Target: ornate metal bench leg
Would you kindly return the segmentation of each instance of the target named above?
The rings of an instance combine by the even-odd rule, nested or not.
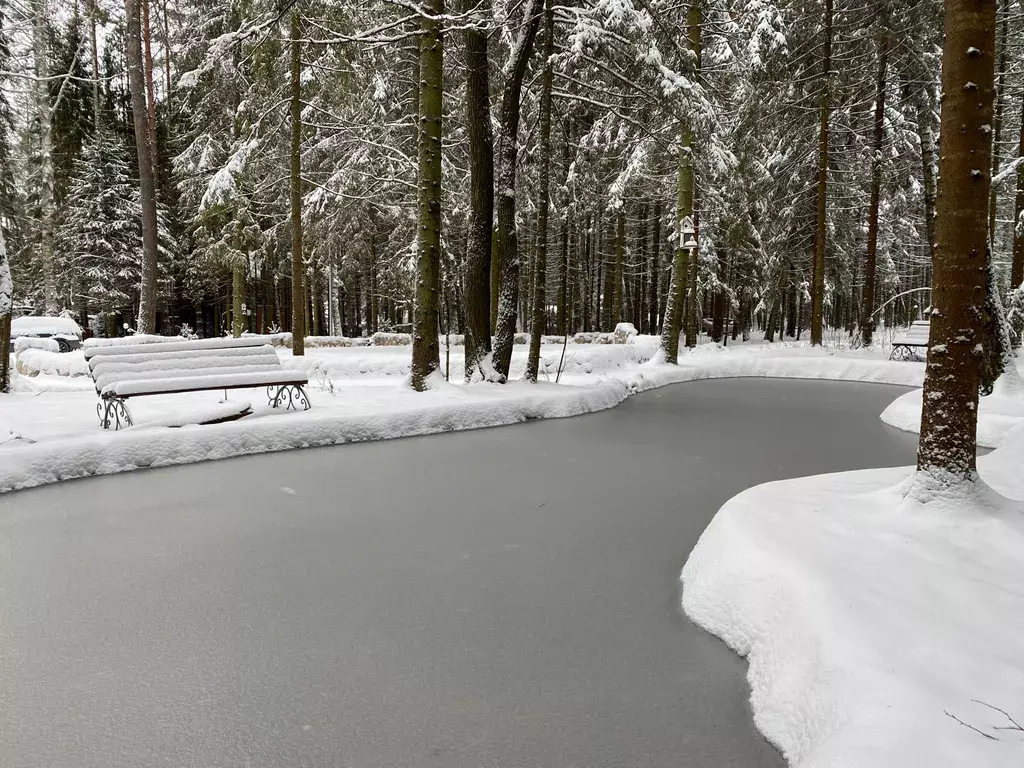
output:
[[[267,387],[268,399],[268,403],[271,407],[276,408],[284,406],[286,410],[299,410],[299,405],[304,410],[309,410],[311,406],[308,397],[301,385],[283,385],[276,387],[272,385]]]
[[[97,406],[97,413],[99,417],[100,425],[103,429],[110,429],[112,425],[115,431],[133,425],[133,421],[125,401],[118,398],[104,398]]]

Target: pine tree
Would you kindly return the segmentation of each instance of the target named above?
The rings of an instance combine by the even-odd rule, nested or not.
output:
[[[77,274],[89,304],[103,311],[108,317],[116,310],[132,305],[137,294],[140,275],[139,252],[142,244],[140,223],[141,211],[139,191],[129,165],[129,150],[106,125],[102,124],[95,135],[85,146],[81,156],[75,163],[58,234],[58,262],[63,272]]]
[[[923,396],[923,409],[917,467],[926,492],[933,483],[948,485],[976,480],[976,430],[981,357],[976,349],[984,343],[982,323],[987,277],[991,131],[994,97],[996,0],[945,0],[945,42],[942,64],[942,103],[933,301],[929,350]]]

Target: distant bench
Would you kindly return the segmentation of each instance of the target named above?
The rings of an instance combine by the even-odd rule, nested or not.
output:
[[[108,346],[87,346],[85,354],[100,402],[96,405],[100,424],[105,429],[133,426],[126,402],[130,397],[260,387],[266,386],[270,406],[309,410],[310,404],[303,387],[308,383],[307,375],[298,371],[284,369],[274,349],[260,338],[216,338],[191,341],[178,341]],[[252,411],[248,409],[216,421],[239,418]]]
[[[904,336],[900,339],[894,340],[889,360],[921,360],[922,356],[917,353],[923,348],[927,357],[926,351],[929,343],[930,325],[929,321],[914,321]]]

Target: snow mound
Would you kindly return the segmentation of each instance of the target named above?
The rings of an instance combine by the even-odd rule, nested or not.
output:
[[[979,447],[994,448],[1003,444],[1011,434],[1024,423],[1024,398],[1001,395],[998,391],[989,396],[981,398],[979,402],[977,437]],[[919,434],[922,414],[922,389],[917,389],[903,395],[890,404],[881,415],[881,420],[887,424],[901,430]]]
[[[957,767],[1018,768],[1024,764],[1024,732],[998,730],[1012,724],[994,706],[1024,721],[1024,593],[1020,579],[1024,534],[1024,504],[982,490],[970,497],[922,504],[905,496],[910,468],[860,471],[772,483],[750,489],[726,503],[703,534],[682,571],[684,610],[693,620],[747,658],[755,725],[799,768],[846,766],[952,768]],[[1011,439],[1010,445],[980,460],[982,476],[1006,496],[1024,500],[1024,484],[1018,470],[1024,443]]]
[[[36,377],[42,374],[69,377],[89,376],[89,369],[82,350],[77,350],[67,353],[63,353],[33,348],[27,348],[18,353],[16,359],[16,367],[19,373],[28,377]]]

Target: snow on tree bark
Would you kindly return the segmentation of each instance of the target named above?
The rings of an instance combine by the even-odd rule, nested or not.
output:
[[[491,19],[489,1],[479,4],[466,0],[465,11],[473,14],[474,26],[467,26],[465,32],[467,133],[470,169],[470,217],[467,234],[467,254],[464,277],[464,295],[466,320],[465,337],[465,377],[467,382],[479,368],[482,360],[491,350],[491,268],[494,195],[493,142],[491,125],[487,25]]]
[[[547,304],[546,289],[547,285],[548,225],[550,202],[551,125],[554,42],[554,13],[552,0],[544,0],[544,28],[543,67],[541,81],[540,130],[538,151],[540,155],[539,194],[537,218],[537,237],[534,264],[531,330],[525,380],[536,382],[538,378],[541,338],[545,329]]]
[[[984,352],[983,321],[986,296],[988,211],[991,162],[991,126],[994,98],[996,0],[945,0],[945,42],[942,61],[942,101],[933,296],[928,360],[924,385],[922,421],[918,455],[918,470],[928,481],[946,484],[973,481],[976,477],[976,432],[981,356]]]
[[[298,9],[291,12],[290,29],[290,197],[292,305],[291,309],[292,351],[294,356],[304,356],[304,342],[306,334],[304,277],[305,271],[303,244],[301,156],[302,134],[301,35],[301,18]]]
[[[884,137],[885,99],[888,47],[887,30],[883,29],[878,44],[878,71],[876,86],[871,167],[871,181],[868,217],[867,248],[860,322],[863,346],[871,347],[875,323],[874,313],[879,221],[879,211],[882,177],[882,157]]]
[[[158,229],[154,154],[156,149],[153,145],[148,116],[145,69],[142,51],[141,0],[125,0],[126,18],[125,56],[137,153],[141,202],[143,240],[141,278],[137,332],[147,334],[156,333],[158,262]]]
[[[690,274],[689,255],[685,240],[684,229],[694,229],[694,210],[693,206],[694,190],[693,135],[692,126],[688,117],[681,126],[677,166],[676,223],[676,239],[661,341],[661,349],[668,364],[677,364],[680,334],[683,330],[683,316]],[[688,11],[688,48],[692,55],[695,78],[699,76],[701,61],[701,33],[702,13],[700,3],[694,3]]]
[[[411,382],[414,390],[423,391],[429,387],[428,379],[440,366],[438,332],[438,299],[441,252],[441,180],[443,65],[442,16],[444,12],[443,0],[424,0],[422,7],[420,51],[419,139],[418,144],[419,180],[418,188],[419,220],[417,247],[416,299],[413,334]]]
[[[34,73],[36,78],[34,90],[36,119],[40,133],[39,230],[38,255],[42,272],[44,309],[47,315],[55,315],[59,311],[54,264],[54,178],[52,116],[48,78],[50,74],[48,57],[47,10],[46,0],[33,0],[33,41]]]
[[[1011,273],[1011,287],[1015,289],[1020,288],[1024,278],[1024,164],[1020,164],[1017,171],[1017,180],[1013,227],[1013,251]],[[1024,91],[1022,91],[1021,104],[1020,131],[1018,153],[1018,157],[1024,158]]]
[[[539,0],[526,0],[523,11],[523,21],[510,54],[508,75],[503,93],[500,122],[501,130],[498,147],[497,214],[497,250],[500,267],[499,296],[493,355],[494,368],[497,374],[506,379],[509,375],[519,299],[520,263],[516,225],[516,183],[518,144],[522,86],[541,15],[537,7]]]
[[[13,307],[13,286],[5,239],[2,228],[0,226],[0,393],[8,392],[10,385],[10,338]]]
[[[823,53],[822,58],[822,82],[820,98],[819,158],[817,184],[817,218],[814,245],[811,321],[811,344],[820,346],[822,342],[825,281],[825,258],[827,231],[827,191],[829,164],[829,135],[831,104],[832,41],[833,35],[833,0],[825,0]]]

